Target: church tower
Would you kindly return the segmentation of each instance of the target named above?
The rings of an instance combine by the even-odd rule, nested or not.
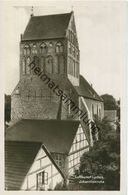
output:
[[[61,112],[61,119],[67,119],[69,114],[67,110],[62,108],[62,103],[59,97],[58,97],[47,87],[45,83],[41,81],[39,77],[32,71],[30,67],[30,63],[32,62],[51,79],[64,91],[70,95],[77,104],[78,100],[75,94],[71,88],[74,86],[79,86],[79,48],[74,18],[74,13],[72,12],[70,13],[53,15],[39,16],[33,16],[32,14],[30,19],[23,35],[21,35],[20,50],[20,80],[18,84],[14,90],[11,96],[12,101],[11,116],[12,122],[22,118],[29,119],[57,119],[57,118]]]

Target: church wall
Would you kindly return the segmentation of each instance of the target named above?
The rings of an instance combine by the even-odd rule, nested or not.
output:
[[[19,95],[15,94],[17,88],[14,92],[11,98],[12,98],[11,111],[11,118],[12,120],[16,120],[21,118],[30,119],[56,119],[58,111],[59,105],[59,98],[53,93],[52,93],[50,89],[42,83],[42,87],[41,88],[38,84],[38,82],[32,82],[32,86],[29,82],[25,85],[22,85],[22,83],[19,87]]]
[[[94,116],[92,115],[97,115],[98,117],[102,119],[104,116],[104,106],[103,102],[98,101],[90,99],[84,98],[90,112],[92,118]]]

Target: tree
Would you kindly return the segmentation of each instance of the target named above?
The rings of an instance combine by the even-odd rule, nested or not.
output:
[[[102,95],[101,96],[102,100],[103,98],[104,104],[104,109],[107,110],[117,110],[117,104],[115,99],[112,95],[106,94]]]

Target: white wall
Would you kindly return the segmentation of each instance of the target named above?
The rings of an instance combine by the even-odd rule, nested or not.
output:
[[[36,182],[37,177],[36,179],[38,173],[44,171],[48,174],[48,183],[43,185],[44,189],[46,190],[50,189],[54,189],[54,188],[58,182],[62,181],[62,177],[56,168],[52,163],[49,158],[43,150],[42,148],[41,148],[38,153],[28,173],[21,188],[23,190],[37,190],[36,186],[37,180]]]

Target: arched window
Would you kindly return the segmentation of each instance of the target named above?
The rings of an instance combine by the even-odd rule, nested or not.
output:
[[[45,58],[43,57],[41,57],[41,70],[45,71]]]
[[[53,73],[53,57],[51,56],[47,56],[45,60],[45,68],[46,72],[51,73]]]
[[[29,74],[30,74],[30,69],[29,65],[31,61],[30,57],[29,56],[26,60],[26,73]]]
[[[27,43],[24,47],[24,55],[30,55],[31,52],[30,47]]]
[[[22,71],[23,75],[26,74],[26,60],[27,59],[23,58],[22,63]]]
[[[42,54],[46,54],[47,52],[47,45],[43,42],[40,46],[40,53]]]
[[[37,45],[35,44],[33,44],[32,51],[33,54],[37,54]]]
[[[56,47],[56,53],[62,53],[63,51],[63,44],[61,42],[57,42]]]

